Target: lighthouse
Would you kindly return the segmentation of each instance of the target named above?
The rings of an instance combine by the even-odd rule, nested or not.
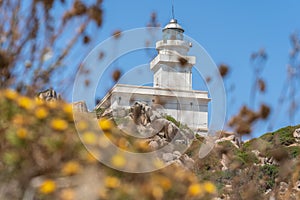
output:
[[[143,102],[154,108],[159,107],[162,114],[171,116],[182,124],[186,125],[194,131],[203,134],[207,133],[208,121],[208,104],[210,101],[207,91],[203,91],[193,90],[192,85],[192,69],[196,62],[196,55],[188,55],[190,48],[192,48],[192,44],[184,38],[184,30],[178,23],[176,19],[171,19],[169,23],[162,29],[162,39],[156,42],[157,56],[150,62],[150,68],[153,73],[153,86],[142,86],[122,84],[116,84],[111,90],[100,102],[96,107],[96,109],[103,109],[110,108],[115,110],[128,108],[136,102]]]
[[[164,27],[163,32],[163,40],[156,42],[156,47],[158,54],[154,60],[150,63],[150,67],[154,74],[154,87],[162,88],[166,88],[178,90],[192,90],[192,68],[195,63],[196,59],[194,56],[188,56],[187,54],[192,44],[184,40],[183,34],[184,30],[177,22],[177,20],[173,19]]]

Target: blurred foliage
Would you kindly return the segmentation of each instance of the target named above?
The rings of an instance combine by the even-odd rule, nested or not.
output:
[[[140,174],[133,174],[116,171],[101,164],[83,146],[76,132],[73,119],[72,105],[59,101],[47,103],[43,101],[26,97],[12,90],[1,90],[0,95],[0,132],[2,139],[0,143],[0,199],[21,199],[22,197],[30,199],[179,199],[207,199],[215,195],[217,191],[214,184],[209,181],[199,181],[193,173],[181,167],[174,165],[152,173]],[[106,121],[100,120],[100,126],[105,130],[110,130],[112,125]],[[78,123],[76,128],[83,129],[87,128],[85,123]],[[81,138],[92,142],[89,137]]]
[[[76,58],[84,52],[87,46],[81,45],[81,48],[73,48],[80,43],[87,44],[93,39],[88,36],[89,31],[98,29],[102,24],[102,0],[92,0],[87,2],[78,0],[64,1],[66,0],[30,0],[28,1],[14,0],[9,1],[0,1],[0,75],[0,88],[4,88],[13,87],[24,94],[28,94],[32,96],[42,89],[51,86],[61,85],[59,93],[65,92],[73,81],[72,79],[77,70],[80,61],[72,58]],[[72,66],[67,66],[67,61],[72,59]],[[54,78],[59,74],[60,78]]]
[[[12,90],[2,90],[0,94],[0,106],[2,111],[0,115],[0,127],[2,139],[0,143],[0,195],[1,199],[18,199],[22,197],[38,199],[161,199],[210,199],[215,196],[228,195],[232,198],[251,199],[263,199],[262,194],[267,190],[279,191],[279,181],[292,182],[291,177],[300,177],[298,164],[300,151],[299,146],[290,146],[282,138],[290,138],[294,129],[300,126],[284,128],[247,142],[239,150],[229,140],[218,143],[211,153],[203,159],[199,159],[196,152],[204,140],[198,136],[192,144],[188,152],[196,161],[193,172],[176,165],[172,165],[156,172],[143,174],[133,174],[117,171],[107,167],[98,162],[94,156],[88,152],[82,144],[76,132],[73,119],[72,105],[59,101],[47,103],[39,100],[26,97]],[[272,156],[278,160],[279,165],[270,164],[260,165],[258,159],[251,150],[259,149],[262,154]],[[109,134],[114,124],[101,118],[98,125]],[[122,135],[115,135],[111,132],[110,139],[123,149],[124,147],[120,141],[125,139]],[[281,145],[288,154],[287,159],[279,159],[286,154],[279,154],[273,149],[281,149]],[[128,150],[141,150],[140,143],[133,142]],[[228,169],[224,170],[221,162],[225,154],[228,159]],[[95,141],[89,132],[82,139],[89,143]],[[77,123],[77,129],[86,129],[89,125],[82,123]],[[121,164],[122,158],[115,155],[115,164]],[[247,192],[244,188],[252,188]],[[240,194],[235,191],[245,191]],[[229,189],[228,184],[235,190]],[[259,144],[260,148],[256,148]]]
[[[93,29],[98,29],[102,24],[102,0],[92,0],[87,2],[78,0],[38,0],[24,1],[18,0],[0,1],[0,111],[0,134],[3,138],[0,142],[0,199],[60,199],[64,200],[81,199],[181,199],[211,199],[217,196],[227,195],[232,199],[262,199],[269,196],[262,196],[270,188],[276,197],[280,195],[280,182],[285,180],[289,185],[288,191],[291,191],[300,177],[299,145],[295,145],[295,140],[291,133],[300,126],[290,126],[248,141],[238,150],[230,140],[221,142],[203,159],[198,159],[197,151],[205,139],[197,136],[186,153],[196,161],[192,172],[174,165],[152,173],[142,174],[133,174],[120,172],[107,167],[98,162],[94,156],[88,152],[81,142],[76,132],[71,105],[61,101],[48,103],[27,97],[50,85],[60,85],[65,91],[72,81],[63,77],[75,77],[66,73],[76,73],[79,63],[72,63],[72,69],[67,70],[66,61],[82,54],[84,46],[89,44],[93,41],[88,32]],[[250,93],[250,106],[243,106],[238,113],[229,122],[229,126],[236,134],[251,134],[254,126],[259,120],[267,120],[272,109],[263,102],[257,110],[257,96],[266,92],[267,85],[262,75],[268,56],[265,50],[261,49],[251,55],[251,64],[253,71],[253,83]],[[290,95],[290,119],[295,113],[297,108],[295,83],[299,74],[299,37],[295,34],[291,36],[292,45],[287,80],[278,103],[280,106],[284,101],[286,96]],[[126,136],[120,132],[111,131],[114,124],[106,120],[100,119],[99,124],[111,141],[120,148],[132,151],[149,151],[143,143]],[[220,64],[219,69],[220,75],[225,79],[232,71],[227,64]],[[86,144],[95,144],[95,133],[85,132],[82,138]],[[276,162],[262,165],[253,150],[258,150],[263,158],[273,158]],[[114,165],[123,165],[126,161],[121,155],[113,155]],[[148,26],[160,26],[154,12]],[[111,76],[116,83],[123,73],[117,69]],[[116,29],[112,34],[116,40],[122,37],[122,32]],[[89,125],[82,122],[77,124],[77,129],[86,129]],[[170,116],[165,117],[179,127],[180,123]],[[101,51],[100,60],[106,54]],[[225,170],[222,161],[226,162],[227,167]],[[14,87],[17,91],[5,89]],[[81,48],[73,48],[82,43]],[[183,65],[187,61],[179,60]],[[211,81],[211,77],[207,77],[207,82]],[[60,73],[59,79],[54,77]],[[157,103],[164,104],[157,99]],[[87,87],[90,82],[86,80]]]
[[[252,132],[253,127],[256,122],[260,120],[266,120],[269,116],[271,111],[270,107],[264,104],[262,104],[261,103],[260,108],[258,111],[254,111],[245,105],[240,109],[239,113],[231,118],[228,123],[229,127],[231,127],[234,131],[235,132],[240,135],[251,134]]]

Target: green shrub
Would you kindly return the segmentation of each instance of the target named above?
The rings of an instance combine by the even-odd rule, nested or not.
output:
[[[283,145],[287,145],[287,146],[294,143],[295,141],[295,140],[292,134],[293,133],[290,127],[286,127],[288,128],[281,129],[276,133],[279,134],[280,143]]]
[[[297,158],[300,154],[300,147],[298,146],[291,146],[293,147],[288,147],[287,149],[288,153],[291,158]]]
[[[265,189],[271,189],[273,188],[275,184],[275,180],[278,175],[279,171],[279,170],[278,166],[272,165],[265,165],[260,168],[260,173],[261,179],[263,176],[267,176],[267,178],[265,184]]]
[[[265,134],[262,136],[260,138],[270,143],[275,143],[275,136],[278,136],[280,144],[283,145],[287,146],[291,144],[295,143],[295,140],[293,136],[293,131],[298,128],[300,128],[300,125],[296,126],[288,126],[284,128],[282,128],[274,132]]]
[[[237,153],[237,157],[244,163],[242,164],[247,164],[247,163],[251,164],[253,163],[257,163],[259,162],[256,156],[251,152],[242,151],[238,151]]]
[[[163,116],[166,117],[164,118],[173,123],[178,127],[180,127],[181,123],[176,120],[176,119],[169,115]]]
[[[274,133],[267,133],[262,136],[260,138],[268,142],[272,143],[274,139]]]

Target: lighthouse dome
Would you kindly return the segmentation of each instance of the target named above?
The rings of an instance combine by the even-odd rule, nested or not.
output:
[[[182,33],[184,32],[184,30],[178,23],[176,19],[171,19],[169,23],[164,27],[163,31],[165,31],[169,29],[176,30]]]
[[[163,32],[163,39],[166,40],[183,40],[183,35],[184,29],[178,24],[176,19],[171,19],[169,23],[164,27]]]

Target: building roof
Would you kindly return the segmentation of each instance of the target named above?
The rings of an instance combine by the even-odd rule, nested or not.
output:
[[[169,23],[164,27],[163,31],[167,30],[168,29],[176,29],[180,31],[180,32],[184,32],[184,29],[178,24],[176,19],[171,19]]]

